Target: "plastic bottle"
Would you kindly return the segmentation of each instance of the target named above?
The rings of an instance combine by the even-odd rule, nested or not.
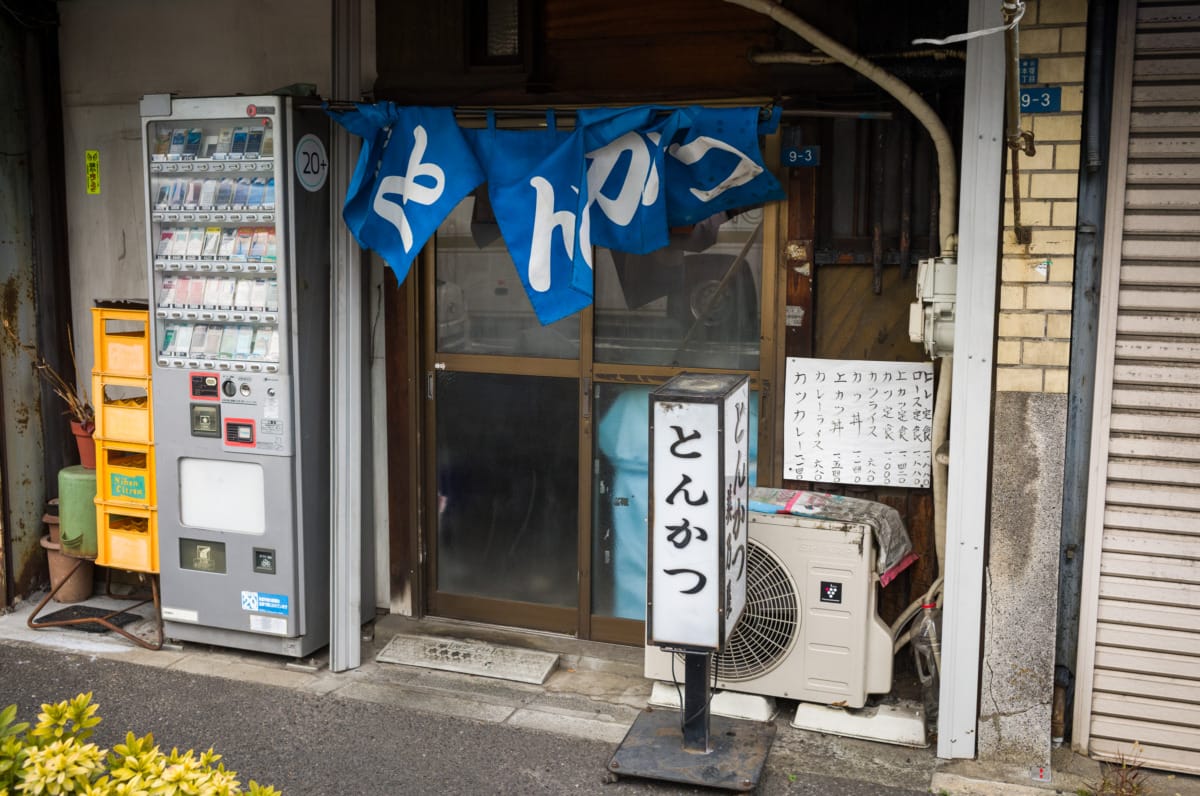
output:
[[[917,673],[922,687],[922,696],[927,730],[935,732],[937,724],[940,681],[939,673],[940,663],[940,634],[941,612],[936,603],[923,604],[921,614],[915,624],[911,640]]]

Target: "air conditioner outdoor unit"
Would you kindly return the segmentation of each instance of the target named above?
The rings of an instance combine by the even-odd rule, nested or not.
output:
[[[871,528],[865,524],[791,515],[750,513],[745,612],[724,649],[714,660],[717,689],[857,708],[863,707],[868,694],[891,691],[893,655],[891,633],[877,614],[874,578],[874,540]],[[651,679],[682,682],[684,667],[679,655],[648,644],[645,655],[645,675]]]

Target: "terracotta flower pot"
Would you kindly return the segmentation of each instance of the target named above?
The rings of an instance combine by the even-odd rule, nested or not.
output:
[[[73,420],[69,423],[75,437],[79,452],[81,466],[88,469],[95,469],[96,463],[94,438],[93,440],[94,424],[82,424]]]
[[[72,603],[83,601],[93,594],[94,561],[87,559],[83,559],[63,554],[58,543],[51,542],[48,535],[42,537],[40,542],[47,553],[52,589],[65,579],[66,581],[54,595],[55,602]]]

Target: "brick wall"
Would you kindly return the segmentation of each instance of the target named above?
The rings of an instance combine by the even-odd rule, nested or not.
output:
[[[1034,156],[1019,155],[1019,188],[1022,226],[1032,229],[1031,243],[1019,244],[1015,236],[1011,156],[1006,156],[1004,233],[998,328],[996,391],[1062,393],[1067,392],[1077,191],[1082,118],[1082,100],[1087,0],[1026,0],[1026,12],[1020,24],[1020,49],[1022,58],[1038,58],[1038,86],[1062,87],[1061,113],[1022,114],[1021,128],[1033,131],[1036,150]]]

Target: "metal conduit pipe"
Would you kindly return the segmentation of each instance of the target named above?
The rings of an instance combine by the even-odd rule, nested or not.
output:
[[[948,131],[940,118],[924,99],[905,83],[878,66],[813,27],[792,12],[767,0],[725,0],[725,2],[740,6],[769,17],[816,47],[873,82],[892,96],[916,118],[929,132],[937,154],[939,177],[939,232],[942,256],[953,256],[957,246],[957,215],[958,174],[955,151]],[[784,63],[803,62],[804,54],[773,53],[751,56],[754,63]]]

